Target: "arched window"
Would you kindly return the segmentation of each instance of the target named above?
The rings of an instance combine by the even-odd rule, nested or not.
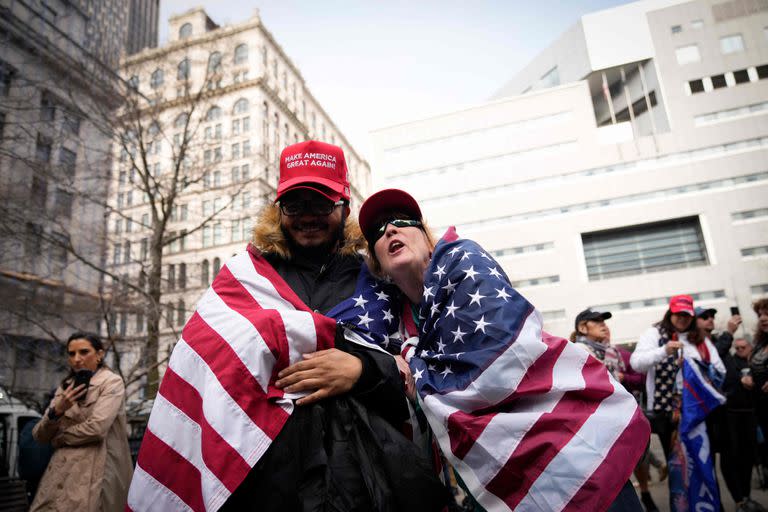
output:
[[[222,109],[217,106],[212,106],[206,114],[205,121],[208,122],[217,120],[222,117]]]
[[[249,111],[249,103],[247,99],[241,98],[234,104],[233,113],[236,114],[243,114]]]
[[[214,278],[219,272],[221,267],[221,261],[217,256],[213,261],[213,274]]]
[[[179,300],[177,306],[177,321],[176,325],[183,325],[184,323],[186,314],[185,309],[185,304],[183,300]]]
[[[174,121],[174,127],[178,129],[184,128],[187,122],[188,118],[188,114],[186,113],[180,113]]]
[[[164,81],[164,74],[163,70],[158,68],[152,73],[150,82],[150,86],[154,89],[158,88],[163,85]]]
[[[240,44],[235,48],[234,55],[234,64],[242,64],[246,62],[248,57],[248,46],[245,44]]]
[[[180,27],[179,32],[179,39],[184,39],[189,38],[192,34],[193,29],[191,23],[185,23]]]
[[[210,281],[210,275],[209,262],[207,259],[202,261],[201,268],[201,286],[205,287],[209,285]]]
[[[177,80],[187,80],[189,77],[189,60],[185,58],[185,59],[181,61],[178,65],[177,70]]]
[[[216,73],[221,71],[221,61],[222,57],[220,52],[217,51],[210,54],[208,62],[208,73]]]

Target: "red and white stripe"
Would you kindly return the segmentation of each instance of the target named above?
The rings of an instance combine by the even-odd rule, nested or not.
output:
[[[293,411],[293,396],[274,387],[277,372],[300,359],[302,354],[332,347],[336,326],[334,320],[309,311],[258,252],[250,249],[232,258],[222,269],[188,321],[172,354],[152,410],[128,496],[127,511],[163,510],[215,511],[223,504],[269,447]]]
[[[444,452],[478,502],[488,511],[527,510],[606,510],[627,480],[644,450],[649,436],[649,427],[634,398],[612,378],[601,363],[573,343],[542,333],[540,316],[536,313],[529,316],[515,341],[465,389],[441,394],[430,394],[423,398],[423,408]]]

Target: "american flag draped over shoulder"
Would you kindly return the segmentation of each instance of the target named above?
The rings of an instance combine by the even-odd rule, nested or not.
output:
[[[152,410],[129,493],[127,511],[170,510],[214,511],[223,504],[269,447],[293,411],[293,400],[303,395],[285,393],[274,386],[278,372],[301,359],[300,355],[333,347],[337,320],[310,311],[259,253],[251,247],[226,263],[199,302],[196,310],[186,324],[172,354]],[[389,310],[382,290],[365,269],[358,282],[359,296],[343,302],[331,312],[342,321],[361,326],[362,333],[348,332],[353,341],[366,344],[373,338],[384,346],[400,321],[395,309]]]
[[[458,239],[451,230],[437,246],[426,274],[420,312],[419,342],[415,347],[405,344],[403,352],[412,369],[423,409],[444,453],[477,501],[489,511],[514,510],[606,510],[628,479],[645,448],[650,434],[648,423],[631,394],[611,378],[604,365],[569,341],[543,333],[541,317],[532,305],[512,288],[500,266],[475,242]]]

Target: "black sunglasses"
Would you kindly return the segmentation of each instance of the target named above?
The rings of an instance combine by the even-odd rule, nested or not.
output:
[[[303,213],[312,215],[323,216],[331,215],[335,208],[344,204],[343,200],[335,202],[329,201],[307,200],[289,200],[289,201],[280,201],[279,206],[282,213],[287,216],[296,216]]]
[[[422,222],[418,220],[408,219],[398,219],[396,218],[382,221],[377,229],[373,229],[369,232],[368,239],[370,244],[374,245],[384,234],[388,225],[392,225],[398,228],[411,227],[422,227]]]
[[[708,314],[702,314],[697,317],[703,320],[707,320],[711,318],[714,318],[715,315],[711,315],[707,313]]]

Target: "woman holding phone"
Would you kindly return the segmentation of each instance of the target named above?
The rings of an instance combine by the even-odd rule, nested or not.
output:
[[[104,365],[105,350],[99,336],[85,333],[73,333],[67,341],[66,348],[70,372],[60,385],[43,417],[33,430],[33,436],[39,443],[51,443],[56,450],[41,481],[30,511],[119,511],[124,509],[132,472],[132,464],[127,438],[127,425],[125,411],[125,387],[121,378]]]

